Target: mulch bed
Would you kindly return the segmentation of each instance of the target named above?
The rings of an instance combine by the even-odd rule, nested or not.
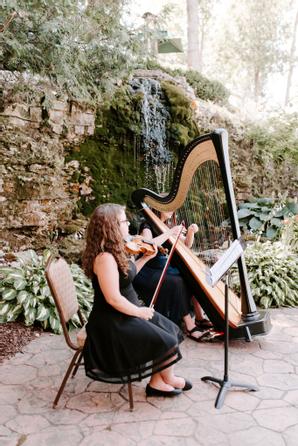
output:
[[[9,323],[4,323],[0,324],[0,363],[2,363],[5,359],[9,359],[17,353],[22,351],[23,347],[25,346],[32,340],[39,336],[42,330],[35,327],[28,327],[20,322],[11,322]]]

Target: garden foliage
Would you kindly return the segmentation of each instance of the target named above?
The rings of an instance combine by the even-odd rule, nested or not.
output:
[[[298,306],[298,284],[297,280],[298,274],[298,255],[288,250],[282,242],[272,242],[268,241],[264,243],[258,242],[248,246],[245,252],[245,258],[247,266],[249,282],[256,302],[259,306],[265,308],[287,306]]]
[[[136,39],[121,22],[122,11],[126,0],[95,0],[87,2],[82,2],[75,0],[11,0],[0,7],[1,21],[5,28],[0,35],[0,48],[1,62],[0,69],[21,72],[27,72],[49,78],[60,91],[78,99],[86,100],[91,102],[101,97],[102,93],[110,90],[115,80],[123,75],[134,59],[137,52]]]
[[[285,220],[280,228],[278,241],[261,241],[249,242],[245,251],[245,259],[248,273],[248,277],[253,296],[258,306],[265,308],[287,306],[298,306],[298,284],[297,280],[298,274],[298,219],[297,214]],[[236,291],[240,291],[240,285],[238,273],[236,267],[233,269],[232,280],[233,285]]]
[[[189,84],[193,88],[195,93],[197,97],[203,100],[207,100],[215,102],[215,103],[224,104],[226,103],[230,94],[226,87],[218,81],[209,79],[197,71],[193,70],[172,69],[164,67],[159,64],[153,60],[147,60],[146,65],[146,69],[158,69],[169,74],[174,77],[184,76]]]
[[[244,233],[250,232],[260,237],[264,237],[271,240],[277,239],[280,234],[285,219],[294,215],[298,214],[298,203],[292,200],[288,200],[283,202],[277,201],[271,198],[256,198],[244,203],[239,203],[238,217],[240,226]]]
[[[3,267],[0,268],[0,323],[19,320],[24,321],[25,325],[30,326],[36,324],[40,324],[43,328],[57,333],[61,333],[62,329],[54,301],[46,281],[45,274],[45,265],[51,253],[46,250],[42,256],[37,255],[34,250],[30,250],[30,259],[19,257],[16,265]],[[83,315],[87,318],[92,306],[93,298],[93,293],[91,284],[78,265],[74,264],[70,266],[77,294],[78,301]],[[79,319],[76,316],[69,321],[70,329],[81,326]]]

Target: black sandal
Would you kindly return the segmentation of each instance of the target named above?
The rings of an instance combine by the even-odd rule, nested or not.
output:
[[[214,342],[219,340],[223,340],[224,332],[218,331],[212,330],[214,329],[210,329],[206,331],[205,331],[201,337],[199,338],[199,342]]]
[[[204,319],[195,319],[195,323],[198,328],[203,331],[207,329],[213,328],[213,325],[211,321],[207,319],[203,318]]]
[[[202,338],[208,334],[210,330],[208,329],[203,332],[197,327],[196,326],[192,329],[186,331],[187,338],[188,337],[196,342],[201,342],[201,338]],[[191,335],[196,332],[199,332],[200,334],[200,336],[198,337]]]

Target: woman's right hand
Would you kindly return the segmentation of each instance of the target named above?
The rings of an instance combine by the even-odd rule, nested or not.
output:
[[[149,320],[153,318],[154,312],[155,311],[153,307],[148,307],[142,306],[144,307],[138,307],[138,312],[137,317],[138,317],[145,320]]]

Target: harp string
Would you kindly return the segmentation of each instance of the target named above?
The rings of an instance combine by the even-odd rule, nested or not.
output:
[[[177,212],[178,221],[185,220],[187,226],[194,222],[198,225],[199,231],[195,235],[192,250],[198,256],[210,267],[218,258],[218,252],[227,248],[228,233],[228,229],[226,224],[227,216],[225,205],[225,195],[219,167],[215,161],[211,160],[202,164],[197,170],[192,180],[190,188],[184,204]]]

